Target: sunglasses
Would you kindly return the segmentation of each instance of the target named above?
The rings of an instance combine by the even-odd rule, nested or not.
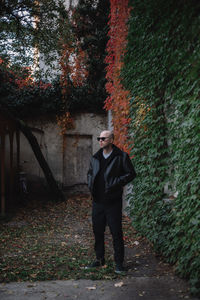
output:
[[[109,138],[107,137],[97,137],[97,141],[101,141],[99,140],[105,141],[105,139]]]

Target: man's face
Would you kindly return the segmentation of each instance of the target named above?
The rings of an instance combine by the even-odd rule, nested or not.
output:
[[[109,132],[105,131],[101,132],[101,133],[99,137],[99,144],[101,148],[105,148],[109,147],[112,143],[112,139]]]

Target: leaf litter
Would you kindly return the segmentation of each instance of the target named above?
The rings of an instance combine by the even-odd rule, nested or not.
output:
[[[0,252],[1,256],[0,261],[0,282],[21,281],[56,280],[57,279],[101,279],[110,280],[120,277],[114,273],[112,237],[107,227],[105,234],[106,254],[106,266],[93,270],[83,268],[94,259],[94,245],[91,217],[91,200],[89,196],[80,194],[71,196],[65,202],[55,203],[47,200],[39,201],[35,200],[28,203],[23,207],[19,207],[15,216],[9,222],[0,222],[0,240],[1,248]],[[131,221],[127,216],[123,216],[124,243],[127,248],[134,248],[136,257],[141,255],[141,251],[137,254],[137,246],[142,243],[143,238],[139,237],[137,233],[131,225]],[[149,251],[143,247],[143,253]]]

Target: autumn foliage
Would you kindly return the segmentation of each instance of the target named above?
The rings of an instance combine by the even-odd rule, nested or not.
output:
[[[7,81],[15,85],[18,89],[22,89],[26,86],[31,85],[33,84],[33,80],[32,76],[31,69],[30,67],[25,67],[21,68],[17,73],[12,67],[11,68],[7,62],[5,62],[1,57],[0,59],[0,66],[1,70],[2,82],[6,82]]]
[[[2,80],[2,82],[8,82],[13,85],[19,90],[29,87],[29,88],[33,88],[37,87],[42,90],[44,90],[52,86],[50,83],[46,83],[41,80],[39,81],[35,81],[31,67],[22,67],[17,71],[13,68],[12,64],[11,66],[2,59],[0,57],[0,65]]]
[[[61,129],[61,134],[65,134],[67,129],[73,128],[73,119],[68,109],[68,103],[71,92],[71,86],[78,87],[82,86],[86,79],[88,74],[86,66],[86,54],[81,48],[78,41],[76,39],[72,42],[71,40],[62,43],[62,54],[60,60],[61,71],[60,82],[62,94],[62,98],[64,111],[63,115],[57,117],[57,122]]]
[[[85,51],[83,51],[79,45],[79,43],[77,43],[77,50],[73,58],[73,63],[71,69],[71,79],[73,83],[74,87],[79,87],[83,85],[88,75],[88,73],[86,65],[86,58],[87,56]]]
[[[104,106],[106,110],[111,110],[112,114],[112,120],[114,129],[115,139],[115,143],[122,149],[130,153],[130,143],[127,138],[128,132],[128,124],[130,123],[129,112],[129,93],[123,86],[120,79],[120,72],[122,68],[123,64],[123,60],[126,50],[126,40],[128,32],[128,27],[127,23],[130,12],[130,8],[128,6],[128,0],[119,1],[117,0],[110,0],[111,7],[109,25],[110,29],[108,33],[109,37],[109,40],[107,44],[107,52],[108,54],[105,60],[107,66],[106,70],[107,70],[106,78],[107,80],[106,89],[109,95],[106,100]]]

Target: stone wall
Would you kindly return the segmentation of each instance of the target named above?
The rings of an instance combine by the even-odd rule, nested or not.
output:
[[[82,113],[73,116],[75,128],[66,131],[66,134],[62,135],[60,133],[60,129],[55,119],[45,117],[41,119],[28,120],[27,123],[32,128],[32,132],[36,137],[40,146],[44,156],[47,161],[58,184],[64,189],[72,191],[87,191],[87,172],[91,155],[95,153],[99,148],[96,138],[100,133],[103,130],[107,128],[107,115],[98,115],[90,113]],[[20,155],[21,169],[26,173],[29,189],[36,191],[46,184],[45,178],[41,169],[26,138],[21,133],[21,148]]]

